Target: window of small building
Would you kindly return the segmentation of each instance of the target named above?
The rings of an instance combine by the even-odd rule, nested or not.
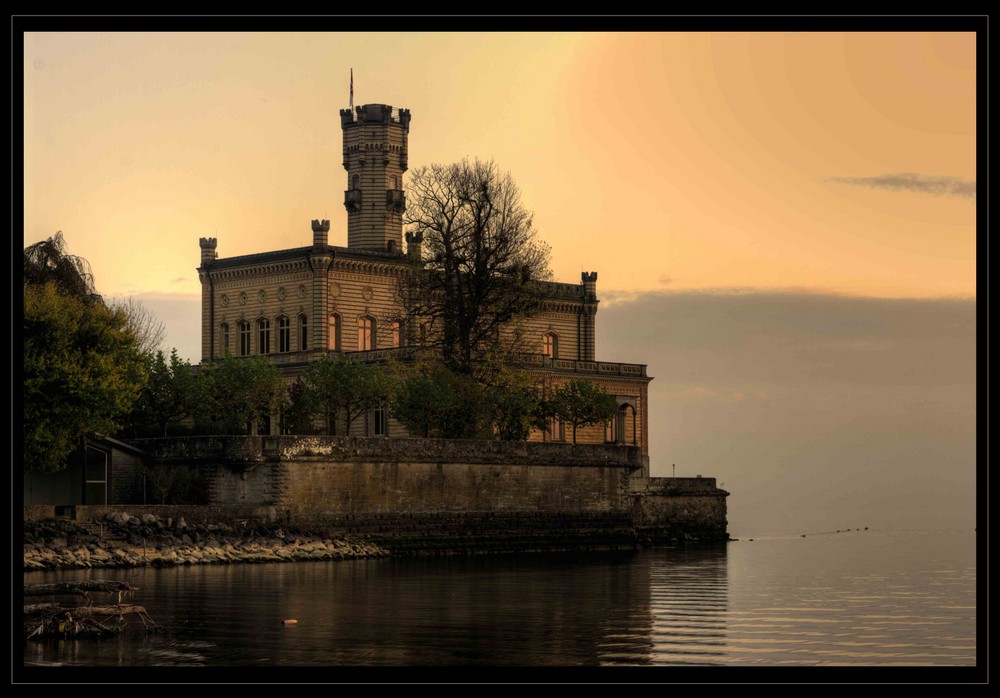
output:
[[[375,319],[369,316],[362,316],[358,321],[358,351],[369,351],[376,349],[375,332]]]
[[[278,317],[278,327],[279,349],[279,353],[286,353],[291,351],[291,326],[290,319],[285,316]]]
[[[261,318],[258,322],[258,344],[259,354],[270,354],[270,324],[269,320],[265,318]]]
[[[108,454],[104,451],[92,448],[88,446],[85,450],[85,478],[84,503],[88,505],[102,505],[107,503],[107,486]]]
[[[553,359],[558,358],[558,337],[554,332],[550,332],[543,335],[543,354]]]
[[[220,352],[221,356],[225,357],[229,356],[229,327],[227,323],[222,323],[220,327]]]
[[[331,351],[340,351],[341,347],[340,334],[340,326],[341,328],[340,316],[336,314],[330,314],[328,320],[328,349]]]
[[[251,336],[251,332],[250,323],[246,321],[239,322],[240,348],[240,356],[247,356],[250,354]]]
[[[392,323],[392,347],[397,348],[401,346],[401,323],[398,321]]]
[[[298,317],[299,341],[300,351],[306,351],[308,348],[308,340],[307,319],[304,314]]]

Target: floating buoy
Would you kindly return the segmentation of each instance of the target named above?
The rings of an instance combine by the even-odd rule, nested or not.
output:
[[[283,625],[297,624],[299,622],[295,619],[287,619],[283,621]]]

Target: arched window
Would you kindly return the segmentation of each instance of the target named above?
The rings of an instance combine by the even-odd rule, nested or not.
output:
[[[358,319],[358,351],[369,351],[376,349],[376,337],[375,333],[376,327],[375,319],[369,316],[363,316]]]
[[[553,359],[558,358],[558,337],[554,332],[550,332],[543,335],[543,354]]]
[[[291,324],[289,318],[285,316],[280,316],[278,319],[278,325],[279,353],[286,353],[291,351]]]
[[[300,351],[306,351],[308,348],[308,338],[307,319],[304,314],[298,317],[299,339],[299,343]]]
[[[397,348],[401,346],[401,323],[398,321],[392,323],[392,347]]]
[[[328,350],[333,351],[341,351],[340,326],[341,328],[340,316],[336,314],[330,314],[328,320]]]
[[[229,356],[229,327],[227,323],[222,323],[220,327],[220,354],[223,358]]]
[[[258,354],[270,354],[270,321],[266,318],[262,318],[257,321],[258,333]]]
[[[238,326],[239,328],[240,356],[247,356],[250,354],[251,338],[251,329],[249,321],[241,321]]]

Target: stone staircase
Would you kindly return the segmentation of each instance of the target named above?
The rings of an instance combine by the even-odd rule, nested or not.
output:
[[[103,543],[117,547],[124,547],[128,544],[126,536],[106,524],[99,522],[88,521],[77,524],[82,528],[86,530],[89,535],[96,536]]]

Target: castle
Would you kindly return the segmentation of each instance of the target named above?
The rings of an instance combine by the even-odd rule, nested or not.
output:
[[[357,360],[378,361],[394,356],[405,360],[421,342],[421,328],[405,323],[396,292],[397,281],[421,256],[421,237],[407,232],[404,250],[403,217],[406,205],[403,177],[408,168],[409,111],[378,103],[340,111],[343,140],[343,165],[347,173],[344,205],[347,212],[347,247],[329,245],[330,221],[313,219],[311,246],[224,258],[218,257],[217,238],[201,238],[199,276],[202,288],[202,363],[226,356],[264,355],[289,381],[300,375],[309,363],[327,355],[343,355]],[[537,381],[549,387],[583,378],[602,386],[620,404],[617,418],[608,424],[582,428],[577,433],[577,443],[617,443],[639,446],[648,476],[648,382],[646,365],[599,360],[594,347],[597,308],[597,272],[583,272],[580,284],[546,282],[546,300],[542,311],[527,319],[523,333],[534,346],[524,363]],[[403,426],[379,409],[353,424],[350,436],[408,436]],[[529,441],[566,441],[566,427],[554,420],[545,431],[532,431]],[[279,434],[279,420],[272,418],[266,430]]]

